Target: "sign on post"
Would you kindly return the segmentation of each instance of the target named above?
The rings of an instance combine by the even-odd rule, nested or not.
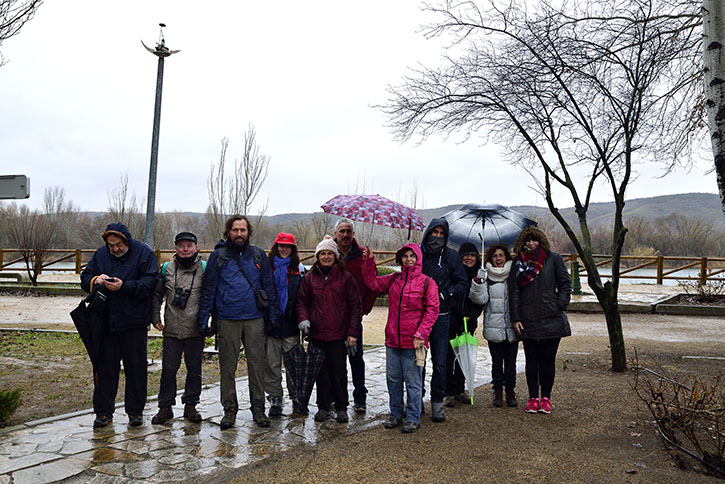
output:
[[[0,175],[0,199],[27,199],[30,195],[29,178],[25,175]]]

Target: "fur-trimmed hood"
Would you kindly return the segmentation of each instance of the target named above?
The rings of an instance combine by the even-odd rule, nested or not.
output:
[[[547,253],[551,251],[549,240],[545,233],[536,227],[530,226],[521,231],[514,245],[513,250],[514,254],[518,254],[521,250],[524,245],[525,240],[528,235],[534,235],[538,239],[540,243],[540,247],[546,251]]]

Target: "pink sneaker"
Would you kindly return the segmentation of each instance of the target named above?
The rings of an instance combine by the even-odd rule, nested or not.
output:
[[[538,398],[530,398],[525,408],[525,411],[529,413],[536,413],[539,409],[539,402]]]
[[[551,412],[551,403],[549,398],[545,397],[544,396],[541,400],[538,410],[539,413],[550,414]]]

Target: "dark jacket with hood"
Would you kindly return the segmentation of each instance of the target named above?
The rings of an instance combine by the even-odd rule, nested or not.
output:
[[[480,255],[478,255],[476,264],[472,267],[468,267],[464,264],[464,269],[468,283],[468,289],[464,297],[454,296],[450,309],[451,316],[450,321],[449,334],[451,338],[456,335],[462,334],[464,330],[464,318],[468,318],[467,328],[468,332],[472,334],[477,327],[477,320],[483,311],[483,306],[475,303],[469,298],[469,295],[471,282],[476,275],[481,266]],[[461,256],[466,253],[473,252],[478,253],[476,248],[472,243],[466,242],[461,247],[458,252]]]
[[[546,339],[570,336],[571,330],[565,311],[570,301],[572,288],[570,276],[562,257],[557,253],[550,251],[550,245],[547,237],[543,232],[535,227],[528,227],[521,232],[514,246],[514,251],[517,255],[523,249],[526,236],[533,233],[539,241],[541,248],[546,252],[547,256],[542,269],[532,282],[523,288],[519,285],[516,275],[515,260],[509,279],[509,290],[510,314],[512,322],[520,321],[523,326],[522,338],[531,339]]]
[[[107,226],[106,231],[116,232],[124,237],[128,246],[128,251],[121,257],[114,256],[106,245],[99,247],[81,274],[81,286],[84,291],[91,292],[96,277],[103,274],[120,279],[123,283],[118,291],[102,290],[108,297],[104,310],[104,317],[108,324],[111,332],[118,332],[146,327],[152,322],[152,296],[158,276],[158,263],[154,252],[147,244],[133,239],[127,226],[121,223],[112,223]]]
[[[420,245],[423,255],[423,262],[422,273],[433,278],[439,288],[440,308],[440,314],[448,313],[450,304],[461,304],[469,290],[470,282],[467,278],[460,256],[455,250],[447,247],[449,231],[448,222],[442,218],[433,218],[427,227]],[[442,248],[434,252],[425,247],[431,230],[437,226],[443,227],[445,235]]]
[[[270,325],[278,324],[279,316],[278,304],[271,266],[264,250],[246,241],[241,247],[237,247],[230,239],[219,241],[209,258],[204,276],[198,318],[198,323],[201,331],[206,332],[210,314],[214,310],[218,319],[231,320],[249,320],[263,317],[263,312],[257,307],[254,290],[264,289],[268,296],[270,305],[269,312]],[[246,277],[241,273],[242,269]]]

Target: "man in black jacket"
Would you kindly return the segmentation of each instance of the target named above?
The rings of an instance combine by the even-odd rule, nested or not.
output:
[[[103,326],[93,399],[95,415],[94,428],[104,427],[112,422],[120,371],[120,364],[122,360],[126,377],[125,390],[125,408],[131,426],[139,426],[143,424],[142,416],[147,394],[147,331],[152,318],[152,295],[158,275],[157,259],[152,249],[144,243],[133,239],[126,225],[119,223],[108,224],[103,236],[105,245],[98,249],[81,274],[81,288],[90,293],[95,289],[105,297],[105,305],[102,311]]]
[[[450,319],[449,306],[454,301],[463,301],[468,292],[470,284],[468,280],[459,254],[454,250],[447,247],[449,229],[448,222],[442,218],[433,218],[429,224],[424,234],[421,246],[423,254],[423,274],[430,276],[436,283],[439,289],[439,298],[440,304],[439,315],[429,337],[431,358],[433,366],[433,373],[431,379],[431,405],[432,421],[441,422],[445,420],[445,414],[443,408],[443,401],[446,384],[446,360]],[[422,381],[425,382],[425,374]]]

